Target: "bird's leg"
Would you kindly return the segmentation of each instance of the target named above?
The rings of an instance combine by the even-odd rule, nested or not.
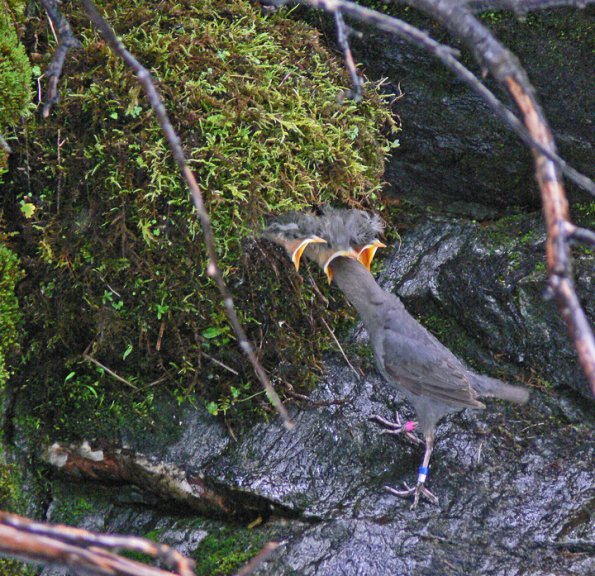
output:
[[[396,435],[404,434],[408,439],[417,444],[421,444],[423,442],[413,433],[418,423],[414,421],[407,421],[403,424],[401,423],[398,412],[396,415],[396,422],[390,421],[378,415],[373,415],[369,417],[369,420],[384,426],[385,430],[382,431],[381,434]]]
[[[416,487],[410,488],[405,484],[406,490],[400,491],[385,485],[385,489],[392,493],[401,497],[408,496],[414,493],[414,501],[411,507],[412,510],[416,508],[418,504],[420,496],[424,496],[434,504],[438,504],[438,498],[434,495],[425,487],[425,483],[429,470],[429,463],[433,449],[434,437],[434,432],[425,435],[426,444],[426,448],[422,465],[419,470],[418,479]]]

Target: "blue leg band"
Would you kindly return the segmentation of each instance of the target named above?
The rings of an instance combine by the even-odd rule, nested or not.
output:
[[[420,466],[419,471],[418,479],[418,483],[424,483],[429,473],[429,467]]]

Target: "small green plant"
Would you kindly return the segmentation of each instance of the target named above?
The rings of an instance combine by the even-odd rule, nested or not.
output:
[[[245,384],[240,387],[230,386],[229,394],[222,396],[216,401],[211,401],[206,404],[207,411],[214,416],[223,415],[224,417],[231,408],[238,405],[251,400],[256,397],[264,394],[264,391],[260,391],[252,394],[246,394],[250,389],[250,384]]]

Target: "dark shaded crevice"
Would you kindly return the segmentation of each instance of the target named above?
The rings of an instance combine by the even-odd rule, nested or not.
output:
[[[72,480],[98,483],[105,486],[118,487],[132,487],[140,492],[142,502],[151,506],[165,508],[181,513],[196,513],[209,518],[237,521],[252,520],[258,516],[265,522],[271,518],[301,519],[308,522],[317,522],[317,517],[302,518],[302,511],[250,492],[230,487],[207,477],[200,470],[190,470],[128,449],[116,447],[102,448],[84,442],[77,445],[65,445],[56,443],[46,449],[43,456],[44,461],[59,475]]]

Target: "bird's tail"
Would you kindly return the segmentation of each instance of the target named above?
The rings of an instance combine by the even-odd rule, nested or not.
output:
[[[525,403],[529,397],[529,393],[527,389],[518,386],[514,386],[493,378],[482,375],[474,375],[474,380],[472,384],[473,388],[477,391],[480,397],[496,397],[502,399],[507,400],[521,404]]]

